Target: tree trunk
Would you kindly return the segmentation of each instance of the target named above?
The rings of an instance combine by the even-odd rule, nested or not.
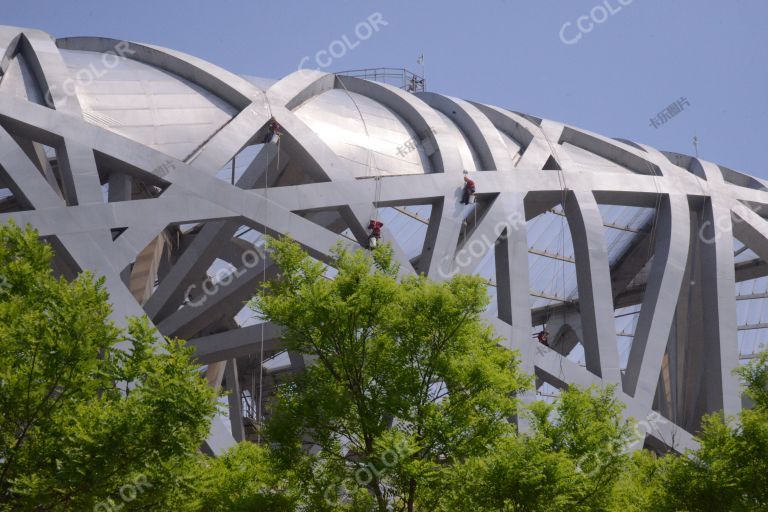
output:
[[[407,507],[408,512],[413,512],[414,508],[414,504],[416,491],[416,482],[414,478],[411,478],[409,484],[408,498]]]
[[[385,499],[381,492],[381,488],[380,488],[378,479],[374,479],[372,483],[374,489],[374,493],[376,498],[379,512],[387,512],[387,504]]]

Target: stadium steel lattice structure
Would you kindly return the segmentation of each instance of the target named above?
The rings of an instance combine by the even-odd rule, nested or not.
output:
[[[354,248],[365,244],[367,219],[379,215],[404,273],[421,272],[440,280],[459,270],[487,276],[494,299],[485,316],[506,345],[519,350],[524,369],[536,375],[540,394],[551,394],[566,385],[614,384],[629,416],[642,420],[657,410],[665,419],[653,423],[645,443],[656,448],[691,446],[702,415],[719,409],[734,414],[743,406],[739,383],[732,370],[761,347],[768,266],[768,223],[760,212],[768,202],[768,190],[762,181],[704,160],[600,136],[580,129],[491,106],[427,92],[409,93],[391,85],[303,69],[276,81],[239,76],[180,52],[143,44],[89,37],[55,39],[37,30],[2,27],[0,41],[0,221],[32,225],[56,248],[55,272],[68,277],[87,269],[105,277],[118,324],[128,315],[147,314],[162,334],[190,339],[212,385],[229,387],[231,419],[216,418],[207,447],[215,453],[248,436],[249,423],[261,410],[261,402],[288,371],[298,371],[308,362],[300,355],[281,352],[279,326],[258,324],[243,306],[261,281],[272,276],[275,268],[259,248],[262,233],[289,234],[321,261],[338,242]],[[464,170],[478,182],[477,203],[465,206],[458,203]],[[272,117],[283,127],[279,145],[264,143]],[[533,335],[544,328],[551,332],[549,347],[539,344]]]

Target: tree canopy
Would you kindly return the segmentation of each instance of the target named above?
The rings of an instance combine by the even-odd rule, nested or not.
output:
[[[277,394],[267,435],[288,461],[303,457],[306,444],[317,448],[313,469],[334,472],[341,491],[355,496],[360,488],[369,489],[379,511],[391,506],[412,511],[424,494],[419,493],[441,478],[443,470],[472,455],[486,453],[497,440],[512,432],[508,419],[517,412],[516,393],[528,386],[528,379],[519,372],[514,352],[501,347],[479,317],[489,302],[483,281],[475,276],[457,276],[444,283],[435,283],[422,276],[399,277],[387,245],[370,255],[364,251],[349,252],[338,246],[334,254],[335,278],[327,280],[325,266],[309,258],[293,241],[273,240],[273,256],[282,273],[256,299],[253,306],[268,319],[284,326],[287,349],[313,357],[317,361]]]
[[[108,510],[119,504],[156,509],[172,508],[194,484],[186,479],[188,465],[196,464],[196,453],[207,434],[215,408],[214,393],[190,361],[190,352],[181,341],[170,341],[162,352],[154,348],[155,337],[145,320],[131,320],[128,330],[117,329],[108,319],[110,309],[102,282],[85,273],[70,283],[51,274],[51,248],[38,240],[36,232],[12,225],[0,227],[0,357],[0,481],[0,510]]]

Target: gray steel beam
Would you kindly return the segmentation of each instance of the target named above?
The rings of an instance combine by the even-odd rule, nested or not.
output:
[[[514,161],[499,133],[488,118],[475,106],[467,101],[430,92],[422,92],[415,95],[432,107],[441,112],[454,122],[467,135],[477,154],[483,167],[477,170],[485,170],[508,169],[514,167]]]
[[[702,246],[702,285],[705,329],[704,336],[704,349],[707,355],[707,366],[706,391],[707,413],[722,409],[726,415],[736,414],[741,408],[741,394],[737,377],[733,372],[738,366],[738,353],[735,294],[735,276],[733,250],[733,240],[730,208],[716,196],[705,202],[703,215],[704,227],[699,242]],[[708,182],[724,182],[717,166],[708,162],[699,161],[702,174],[706,176]]]
[[[603,378],[606,383],[620,384],[621,380],[618,362],[618,354],[613,316],[613,308],[608,257],[605,247],[602,218],[594,196],[587,192],[574,191],[569,193],[565,206],[565,211],[572,236],[576,264],[577,282],[583,331],[583,342],[588,370]]]
[[[283,347],[283,342],[281,338],[283,331],[282,327],[269,323],[263,326],[259,324],[239,328],[189,339],[188,345],[195,348],[194,358],[202,364],[208,364],[229,359],[233,359],[260,352],[262,347],[262,333],[265,352],[277,350]]]
[[[627,366],[623,381],[624,391],[631,395],[641,404],[651,407],[662,364],[662,360],[672,325],[675,309],[683,281],[688,255],[688,243],[690,231],[690,213],[686,196],[670,195],[663,199],[658,215],[655,237],[655,255],[636,328]]]
[[[226,361],[225,381],[228,392],[229,416],[232,435],[237,442],[245,441],[245,437],[239,379],[236,359],[230,359]]]

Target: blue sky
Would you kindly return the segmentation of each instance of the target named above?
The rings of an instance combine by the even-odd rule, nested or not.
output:
[[[13,7],[0,9],[0,23],[42,29],[58,37],[81,35],[104,36],[157,44],[195,55],[238,73],[277,78],[296,70],[303,57],[310,57],[306,67],[317,67],[314,55],[345,36],[354,45],[325,69],[331,71],[368,67],[407,67],[418,72],[417,56],[424,51],[428,89],[556,120],[610,136],[630,139],[665,150],[693,153],[692,136],[699,135],[701,157],[749,174],[768,179],[763,139],[768,113],[767,29],[768,2],[762,0],[481,0],[475,2],[452,0],[385,1],[197,0],[178,2],[133,0],[129,2],[38,0],[12,3]],[[355,26],[378,11],[386,22],[368,40],[357,39]],[[681,113],[655,129],[649,120],[682,97],[689,103]],[[581,33],[576,22],[583,16],[581,25],[590,32]],[[571,40],[582,34],[576,44],[565,44],[562,39]]]

